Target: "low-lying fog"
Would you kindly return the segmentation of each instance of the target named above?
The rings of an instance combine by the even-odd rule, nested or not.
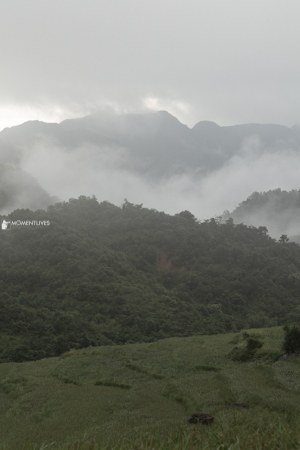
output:
[[[117,117],[104,126],[99,117],[91,123],[83,119],[63,123],[52,130],[41,131],[39,122],[31,123],[31,130],[22,131],[26,124],[6,130],[0,134],[0,163],[17,166],[34,177],[49,195],[64,201],[82,195],[90,196],[95,195],[100,202],[106,200],[120,206],[125,197],[132,203],[174,214],[188,209],[200,220],[220,215],[226,210],[232,211],[254,191],[260,192],[278,188],[289,190],[300,188],[299,178],[300,156],[297,132],[290,136],[288,127],[278,127],[287,135],[272,138],[272,129],[266,134],[258,132],[251,134],[253,130],[244,131],[239,127],[220,127],[207,121],[191,130],[169,114],[155,113],[144,116],[133,115],[122,121]],[[266,207],[265,214],[261,211],[247,218],[247,222],[256,225],[267,225],[271,234],[300,234],[297,217],[282,230],[274,223],[270,223]],[[14,206],[27,207],[23,189],[22,198]],[[76,131],[80,136],[71,143],[70,137]],[[226,144],[222,145],[222,138]]]

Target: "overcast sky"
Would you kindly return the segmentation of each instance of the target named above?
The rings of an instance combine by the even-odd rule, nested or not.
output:
[[[134,112],[165,109],[190,126],[201,120],[211,120],[223,125],[253,122],[283,124],[289,126],[300,122],[300,60],[299,56],[300,36],[300,2],[294,0],[56,0],[0,0],[0,129],[32,119],[59,121],[69,117],[81,116],[102,108],[111,107],[120,112]]]

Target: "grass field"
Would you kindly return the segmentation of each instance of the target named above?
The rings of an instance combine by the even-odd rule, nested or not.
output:
[[[73,449],[179,449],[300,449],[300,358],[284,361],[277,361],[280,354],[284,331],[279,328],[252,330],[265,344],[258,350],[254,360],[242,363],[231,360],[228,356],[234,346],[245,346],[242,333],[167,339],[155,343],[91,348],[69,352],[61,357],[25,363],[6,363],[0,365],[0,449]],[[213,425],[192,425],[185,423],[192,413],[209,413],[215,417]],[[232,406],[233,402],[246,402],[247,408]]]

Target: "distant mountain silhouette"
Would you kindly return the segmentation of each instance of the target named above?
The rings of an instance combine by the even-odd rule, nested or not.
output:
[[[250,124],[222,127],[212,122],[206,121],[199,122],[191,129],[184,125],[177,119],[166,111],[142,114],[119,114],[95,113],[82,118],[65,120],[59,124],[31,121],[24,124],[3,130],[0,134],[0,162],[22,166],[22,161],[28,151],[32,153],[37,150],[40,145],[58,146],[63,151],[71,151],[79,147],[91,145],[98,148],[108,147],[113,152],[120,148],[126,149],[126,159],[123,165],[127,170],[153,177],[165,177],[175,173],[192,172],[198,175],[220,168],[233,156],[254,145],[262,152],[271,149],[300,149],[300,130],[297,126],[290,128],[280,125],[264,124]]]
[[[108,166],[110,173],[121,173],[155,183],[170,179],[174,175],[186,174],[195,182],[201,180],[205,176],[226,166],[233,157],[243,157],[254,150],[256,157],[266,153],[276,154],[287,150],[300,151],[300,125],[289,128],[281,125],[267,124],[248,124],[222,127],[213,122],[207,121],[198,122],[191,130],[166,111],[140,114],[120,114],[98,112],[82,118],[64,120],[61,124],[30,121],[18,126],[4,129],[0,134],[0,163],[22,168],[35,167],[34,175],[41,182],[40,167],[49,174],[55,165],[63,164],[61,171],[54,171],[54,177],[61,177],[60,186],[65,182],[63,178],[66,171],[78,174],[75,182],[80,181],[81,173],[89,174],[93,171],[95,181],[98,173],[106,174]],[[83,187],[87,178],[82,178]],[[137,178],[128,178],[128,183]],[[51,190],[51,186],[48,181],[47,189]],[[74,176],[69,178],[74,183]],[[43,155],[47,156],[43,161]]]
[[[264,124],[250,124],[222,127],[210,121],[198,122],[191,130],[166,111],[161,111],[156,113],[116,115],[105,115],[101,113],[93,114],[81,119],[73,119],[64,121],[60,125],[70,130],[74,130],[78,127],[91,131],[116,140],[130,151],[131,166],[144,173],[162,175],[196,169],[199,174],[222,167],[230,157],[243,151],[251,138],[261,145],[261,151],[267,149],[300,148],[300,134],[299,129],[286,127],[281,125]]]
[[[197,163],[199,158],[196,153],[197,145],[191,133],[191,130],[166,111],[161,111],[156,113],[140,114],[110,115],[105,115],[101,113],[94,114],[81,119],[73,119],[64,121],[60,125],[66,129],[71,130],[81,127],[104,136],[117,141],[128,150],[128,167],[132,170],[152,176],[164,176],[181,170],[186,166],[193,166]]]
[[[22,161],[28,152],[31,153],[39,148],[40,145],[59,146],[63,149],[69,151],[88,142],[89,143],[98,146],[108,145],[111,146],[115,144],[112,140],[102,137],[98,134],[83,128],[75,127],[71,131],[56,123],[47,123],[39,121],[28,121],[23,124],[9,128],[5,128],[0,134],[0,163],[5,163],[18,165],[22,165]]]
[[[221,127],[212,122],[203,121],[196,124],[191,131],[199,144],[213,151],[220,148],[224,156],[224,160],[236,153],[240,152],[244,145],[248,143],[249,138],[257,139],[263,148],[280,148],[288,146],[290,148],[299,148],[300,142],[300,138],[294,130],[281,125],[265,124],[248,124],[232,126]]]

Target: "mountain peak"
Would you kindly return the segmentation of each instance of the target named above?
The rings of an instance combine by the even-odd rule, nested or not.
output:
[[[212,121],[198,121],[200,122],[196,123],[192,129],[195,130],[193,129],[201,130],[199,129],[211,130],[215,130],[222,127],[219,126],[219,125]]]

